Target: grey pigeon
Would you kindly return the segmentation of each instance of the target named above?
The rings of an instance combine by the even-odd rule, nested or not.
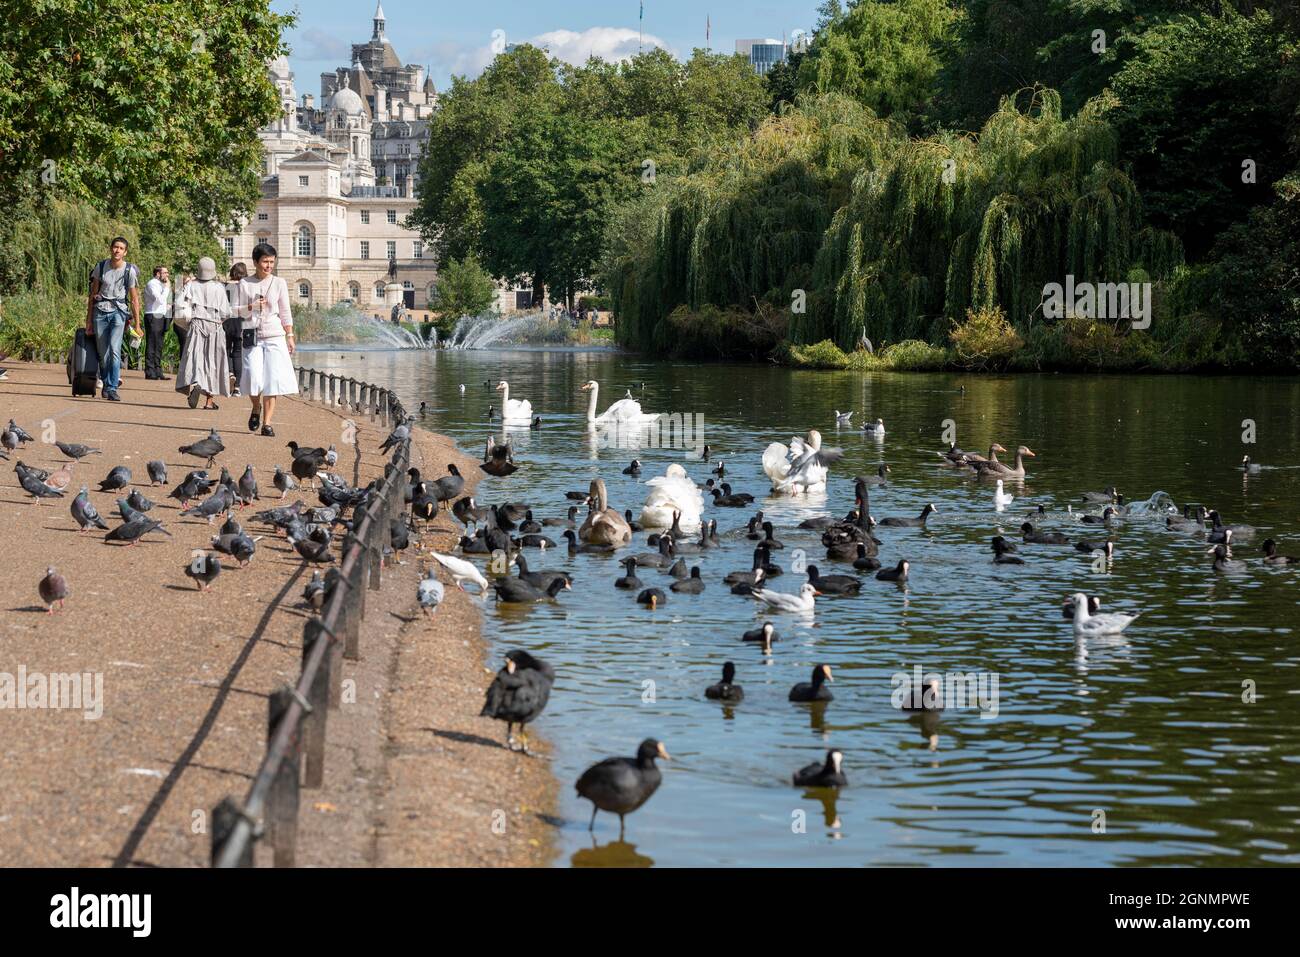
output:
[[[334,558],[330,550],[329,542],[324,543],[308,538],[296,540],[294,544],[295,551],[305,560],[311,563],[326,564],[334,562]]]
[[[15,451],[19,446],[19,440],[16,434],[7,429],[0,433],[0,443],[7,451]]]
[[[288,491],[297,489],[297,484],[292,477],[286,475],[281,467],[277,465],[273,479],[273,484],[275,488],[281,492],[281,500],[285,497]]]
[[[165,485],[167,481],[167,468],[165,463],[160,460],[152,460],[147,463],[147,471],[152,485]]]
[[[101,492],[114,491],[125,487],[131,483],[131,472],[126,466],[120,465],[113,468],[105,479],[101,481],[100,486],[97,491]]]
[[[414,420],[409,418],[396,427],[379,447],[379,451],[386,452],[391,448],[395,448],[402,442],[410,438],[411,424]]]
[[[8,423],[7,430],[13,433],[21,443],[34,442],[34,438],[22,428],[16,424],[15,420],[11,418]]]
[[[417,592],[419,603],[423,612],[426,616],[432,613],[443,599],[444,595],[444,585],[435,578],[433,571],[426,571],[426,577],[419,582]]]
[[[112,542],[116,541],[127,542],[129,547],[136,545],[141,537],[155,530],[161,531],[170,537],[170,533],[163,529],[161,521],[153,520],[141,515],[114,528],[105,537],[105,542]]]
[[[220,528],[219,535],[229,535],[233,536],[242,533],[243,529],[241,524],[231,515],[228,515],[227,519]]]
[[[315,610],[319,610],[323,607],[326,595],[325,583],[320,571],[318,570],[313,572],[311,579],[305,587],[303,594],[304,601]]]
[[[217,430],[213,427],[207,437],[191,444],[179,447],[178,452],[206,460],[206,465],[210,468],[218,455],[225,450],[224,444]]]
[[[74,499],[71,505],[71,513],[74,519],[78,524],[82,532],[91,527],[107,530],[107,526],[88,497],[88,487],[83,485],[80,491]]]
[[[23,489],[33,496],[33,501],[38,504],[42,498],[63,497],[64,493],[47,485],[29,473],[19,473],[19,480]]]
[[[57,440],[54,444],[59,450],[69,457],[78,460],[90,454],[102,454],[101,450],[89,447],[85,445],[73,443],[65,443]]]
[[[205,473],[197,472],[191,472],[177,487],[170,492],[168,496],[181,502],[183,508],[188,507],[189,501],[205,493],[210,487]]]
[[[142,512],[134,508],[130,503],[128,498],[117,498],[116,502],[122,522],[131,522],[144,517]]]
[[[247,565],[252,558],[256,550],[255,539],[240,532],[235,534],[225,534],[214,536],[211,540],[212,548],[219,552],[233,556],[238,560],[241,567]]]
[[[198,554],[185,566],[185,575],[195,581],[201,591],[207,591],[212,583],[221,572],[222,566],[218,556],[207,554]]]
[[[33,467],[27,466],[22,460],[18,460],[15,466],[15,473],[21,477],[24,474],[32,476],[43,482],[47,481],[51,474],[49,471]]]
[[[230,511],[234,503],[233,497],[226,486],[219,486],[211,496],[199,505],[185,510],[180,513],[183,517],[193,515],[204,518],[210,523],[217,515]]]
[[[138,489],[133,489],[126,500],[129,506],[138,512],[146,512],[154,508],[155,503],[146,498]]]
[[[324,460],[326,465],[330,468],[334,468],[337,464],[338,460],[338,454],[334,444],[331,444],[325,454]]]
[[[37,586],[41,600],[46,605],[47,613],[53,614],[56,605],[61,610],[64,602],[70,594],[70,589],[65,578],[56,572],[55,567],[51,566],[46,568],[46,573]]]
[[[237,485],[241,500],[246,503],[259,499],[258,487],[253,468],[251,464],[248,464]]]

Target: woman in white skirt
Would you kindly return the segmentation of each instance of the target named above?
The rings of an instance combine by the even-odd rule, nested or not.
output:
[[[243,280],[247,305],[240,307],[243,337],[241,389],[250,399],[252,410],[248,423],[249,431],[259,431],[264,436],[274,436],[272,425],[276,396],[298,393],[297,379],[291,360],[295,345],[287,282],[274,274],[277,251],[268,243],[260,243],[253,249],[254,275]]]
[[[213,400],[213,395],[230,395],[224,335],[222,323],[231,314],[224,284],[216,280],[216,263],[209,257],[201,257],[197,265],[197,280],[186,284],[177,301],[178,314],[190,319],[175,381],[176,392],[187,393],[190,409],[197,407],[201,395],[205,400],[204,409],[213,410],[219,408]]]

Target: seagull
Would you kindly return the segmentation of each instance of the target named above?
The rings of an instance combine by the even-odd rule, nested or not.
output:
[[[850,421],[853,414],[852,410],[842,413],[834,409],[837,426],[848,426],[852,423]]]
[[[874,424],[864,424],[863,429],[864,434],[870,435],[882,440],[885,436],[885,429],[883,419],[877,418]]]
[[[431,552],[431,557],[438,561],[452,576],[456,585],[460,590],[464,591],[464,582],[469,581],[478,585],[481,592],[485,592],[488,586],[488,582],[473,563],[467,560],[454,556]]]
[[[1003,481],[999,478],[996,483],[996,489],[994,498],[995,510],[1001,511],[1012,504],[1015,497],[1004,492]]]
[[[1089,598],[1084,593],[1075,593],[1074,598],[1074,608],[1073,629],[1076,636],[1089,637],[1118,634],[1124,631],[1138,616],[1112,613],[1089,614]]]
[[[760,589],[751,592],[751,597],[764,603],[779,611],[792,612],[810,612],[814,610],[815,596],[822,594],[811,583],[805,583],[797,595],[781,592],[768,591]]]

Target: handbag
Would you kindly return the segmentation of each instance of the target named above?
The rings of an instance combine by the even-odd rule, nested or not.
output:
[[[250,349],[256,345],[257,332],[256,328],[241,329],[241,344],[243,348]]]
[[[183,289],[180,296],[175,297],[173,308],[173,325],[183,332],[188,330],[192,316],[192,304]]]

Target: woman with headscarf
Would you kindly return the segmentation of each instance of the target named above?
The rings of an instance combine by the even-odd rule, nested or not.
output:
[[[178,298],[180,307],[189,313],[190,321],[175,383],[176,390],[187,394],[190,408],[196,408],[201,394],[205,399],[204,408],[215,410],[219,406],[212,400],[215,395],[230,395],[229,377],[223,323],[230,314],[230,304],[224,283],[218,280],[214,261],[209,257],[201,257],[198,262],[196,280],[186,285]]]

